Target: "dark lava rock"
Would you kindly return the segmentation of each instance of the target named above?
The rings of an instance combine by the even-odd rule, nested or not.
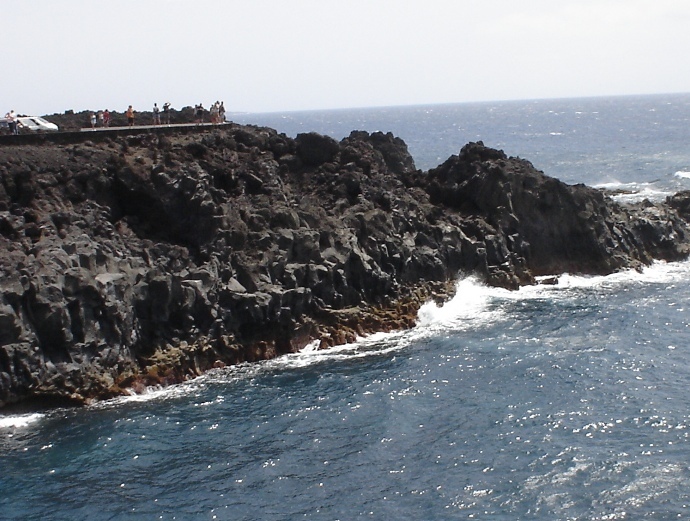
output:
[[[340,149],[338,142],[330,137],[311,132],[309,133],[298,134],[295,139],[297,154],[304,164],[311,166],[317,166],[334,160]]]
[[[420,304],[449,296],[459,275],[475,273],[488,283],[513,288],[536,282],[534,276],[562,273],[606,273],[647,264],[656,259],[678,260],[688,254],[688,194],[678,194],[663,204],[618,205],[600,191],[580,185],[569,186],[534,169],[531,164],[473,142],[429,173],[417,170],[404,142],[390,134],[355,131],[340,142],[310,132],[293,140],[268,128],[231,125],[182,133],[159,131],[65,138],[45,136],[41,142],[0,140],[0,406],[25,400],[77,403],[155,384],[178,382],[214,367],[268,358],[295,351],[315,340],[323,347],[354,340],[360,334],[413,326]]]

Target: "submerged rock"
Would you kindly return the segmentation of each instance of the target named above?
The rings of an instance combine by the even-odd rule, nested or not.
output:
[[[62,399],[71,403],[116,395],[130,388],[177,382],[214,367],[269,358],[296,351],[314,340],[324,347],[354,340],[359,334],[412,327],[418,307],[427,300],[447,298],[460,274],[476,273],[490,284],[511,288],[534,283],[536,277],[564,272],[601,274],[644,265],[655,259],[677,260],[688,256],[688,195],[679,193],[666,203],[620,206],[598,190],[579,185],[571,187],[538,171],[527,161],[506,156],[479,143],[471,143],[434,170],[418,172],[404,142],[390,134],[355,132],[340,142],[315,134],[301,134],[295,141],[271,129],[230,125],[191,133],[98,134],[85,141],[15,145],[10,141],[0,142],[0,406],[26,400]]]

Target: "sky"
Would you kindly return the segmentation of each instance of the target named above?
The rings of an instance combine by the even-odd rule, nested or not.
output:
[[[3,47],[1,55],[0,110],[36,115],[100,109],[123,111],[131,104],[140,111],[169,101],[175,109],[222,100],[229,112],[273,112],[485,101],[690,92],[690,0],[33,0],[0,0]]]

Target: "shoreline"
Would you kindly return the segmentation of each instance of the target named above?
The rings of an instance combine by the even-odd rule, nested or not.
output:
[[[664,203],[617,204],[602,191],[580,185],[569,186],[536,170],[529,162],[473,142],[428,173],[417,170],[404,142],[391,134],[354,131],[340,142],[311,132],[292,139],[269,128],[231,124],[218,127],[151,128],[28,136],[22,142],[0,140],[0,325],[0,406],[61,400],[76,403],[118,395],[140,387],[178,383],[215,367],[272,358],[297,351],[315,339],[323,346],[340,345],[365,334],[413,327],[419,307],[428,301],[449,299],[461,274],[474,274],[489,285],[515,289],[561,273],[605,274],[650,264],[654,259],[680,260],[690,252],[689,194],[677,194]]]

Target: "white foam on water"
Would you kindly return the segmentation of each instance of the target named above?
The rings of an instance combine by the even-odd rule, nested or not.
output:
[[[620,203],[634,203],[646,200],[653,202],[663,202],[669,196],[674,193],[671,191],[667,191],[650,188],[644,188],[639,191],[634,193],[618,194],[612,197],[612,199]]]
[[[94,409],[115,407],[126,404],[151,402],[154,401],[172,399],[189,395],[198,391],[199,387],[196,378],[189,381],[164,387],[158,386],[145,388],[142,392],[135,392],[131,389],[128,394],[107,400],[96,402],[89,406]]]
[[[243,376],[254,376],[261,372],[295,368],[303,368],[329,361],[343,361],[384,355],[398,351],[410,345],[414,338],[408,330],[388,333],[377,333],[364,337],[359,338],[354,342],[319,350],[315,344],[311,344],[300,352],[286,355],[270,360],[264,361],[254,364],[245,364],[221,370],[228,376],[237,371],[236,367],[241,367]]]
[[[683,280],[690,276],[690,261],[672,262],[657,261],[652,264],[639,270],[627,270],[604,276],[576,276],[565,274],[558,278],[560,288],[613,288],[629,284],[646,284],[662,283],[667,284]]]
[[[676,171],[674,175],[679,178],[684,179],[690,179],[690,173],[689,171],[685,171],[681,170],[680,171]]]
[[[690,261],[674,262],[658,261],[640,270],[627,270],[608,275],[598,276],[589,276],[565,274],[556,277],[557,284],[540,283],[536,285],[524,286],[514,291],[486,286],[473,277],[466,278],[458,282],[456,294],[452,299],[441,306],[431,303],[426,304],[419,310],[419,321],[415,330],[427,328],[436,330],[447,328],[464,330],[494,323],[504,315],[503,302],[536,299],[569,299],[580,298],[582,290],[599,291],[603,289],[614,290],[632,284],[671,284],[690,278]],[[539,283],[554,277],[543,277],[537,279]]]
[[[593,183],[592,187],[597,189],[612,190],[631,190],[635,189],[638,185],[638,183],[624,183],[617,181],[610,181],[602,183],[594,184]]]
[[[668,495],[674,490],[683,489],[686,482],[684,475],[685,468],[680,464],[669,462],[661,462],[657,464],[651,464],[637,469],[633,474],[633,479],[627,483],[607,488],[601,495],[602,503],[635,509],[640,509],[646,504],[660,499]]]
[[[584,276],[565,274],[557,277],[557,284],[540,284],[522,287],[514,291],[485,285],[475,277],[471,276],[458,281],[455,294],[451,299],[441,305],[431,302],[425,304],[419,309],[417,326],[407,331],[375,334],[361,339],[353,343],[318,351],[316,343],[300,352],[262,363],[266,367],[303,367],[326,360],[339,360],[387,354],[403,349],[415,342],[443,331],[460,331],[475,330],[485,326],[492,325],[506,317],[505,302],[534,299],[570,299],[581,298],[582,290],[595,292],[605,289],[614,291],[630,284],[668,284],[690,278],[690,261],[668,263],[659,261],[639,271],[629,270],[604,276]]]
[[[244,363],[220,369],[214,369],[193,380],[163,388],[158,387],[146,389],[143,393],[124,396],[95,404],[94,407],[108,407],[128,403],[136,403],[170,399],[197,394],[209,384],[248,380],[264,374],[308,367],[331,361],[342,361],[390,355],[403,350],[419,340],[433,336],[445,331],[466,331],[492,325],[506,317],[506,302],[533,299],[568,299],[581,298],[582,290],[599,291],[604,288],[614,290],[627,284],[648,283],[667,283],[687,279],[690,275],[690,261],[677,263],[658,262],[640,271],[631,270],[605,276],[578,276],[567,274],[559,276],[557,284],[541,284],[523,287],[514,291],[488,286],[471,276],[458,281],[455,294],[450,300],[441,305],[431,302],[423,305],[418,312],[418,324],[410,330],[375,334],[360,338],[354,342],[318,350],[319,341],[313,342],[297,353],[284,355],[274,359],[253,363]]]
[[[456,291],[452,299],[440,306],[432,302],[426,304],[421,307],[418,314],[418,324],[416,329],[426,329],[435,330],[449,328],[465,330],[477,328],[483,325],[493,322],[502,311],[491,304],[496,297],[507,296],[511,291],[500,288],[489,287],[482,283],[475,277],[469,277],[458,281]]]
[[[642,201],[646,199],[655,202],[660,202],[673,193],[672,191],[659,189],[655,184],[650,182],[642,183],[633,182],[631,183],[625,183],[615,181],[593,185],[596,188],[618,192],[610,195],[613,200],[622,203],[633,203]]]
[[[29,414],[0,416],[0,429],[11,429],[24,428],[41,420],[46,415],[39,413],[33,413]]]

